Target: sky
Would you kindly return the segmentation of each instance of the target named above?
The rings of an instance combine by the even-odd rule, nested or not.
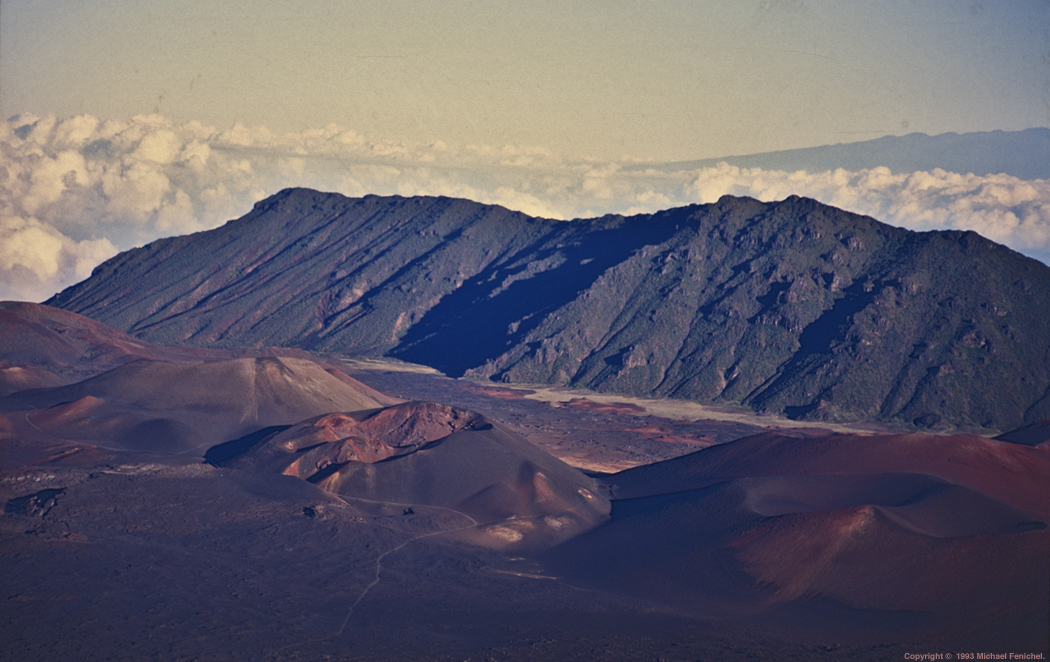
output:
[[[0,298],[40,300],[87,276],[102,259],[155,238],[212,228],[249,211],[254,202],[287,186],[306,186],[348,194],[452,194],[564,220],[608,212],[635,213],[715,199],[726,192],[769,200],[801,194],[913,229],[969,228],[1042,260],[1050,261],[1050,190],[1046,181],[942,172],[902,173],[875,168],[856,172],[781,172],[723,166],[695,170],[645,169],[645,165],[859,141],[887,135],[959,133],[1050,126],[1050,1],[988,1],[811,2],[806,0],[537,2],[392,0],[370,1],[0,0],[0,290]]]

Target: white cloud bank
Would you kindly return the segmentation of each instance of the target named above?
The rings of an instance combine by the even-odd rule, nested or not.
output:
[[[940,171],[896,174],[883,167],[855,172],[794,173],[728,166],[673,172],[626,163],[566,161],[548,150],[522,147],[452,146],[440,142],[424,145],[374,141],[339,126],[280,135],[263,128],[237,125],[223,132],[196,122],[178,125],[156,114],[119,122],[82,116],[63,119],[20,115],[0,124],[0,299],[40,300],[88,276],[93,267],[116,252],[161,237],[209,229],[247,212],[255,202],[288,186],[303,186],[358,196],[366,194],[447,195],[502,205],[534,215],[565,219],[613,212],[637,213],[697,202],[712,202],[725,193],[774,200],[798,194],[911,229],[969,229],[1045,261],[1050,259],[1050,182],[997,175],[980,177]]]
[[[868,215],[887,223],[915,230],[934,230],[957,229],[973,230],[992,240],[1046,260],[1050,257],[1050,180],[1023,180],[1003,174],[980,176],[938,170],[896,174],[884,167],[852,172],[841,170],[820,173],[769,171],[736,168],[723,163],[701,171],[687,188],[700,202],[712,202],[725,193],[750,196],[765,200],[781,199],[793,194],[814,198],[830,205]]]

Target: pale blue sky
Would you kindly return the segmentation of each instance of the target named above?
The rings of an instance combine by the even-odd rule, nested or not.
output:
[[[1048,125],[1050,2],[1029,0],[832,2],[786,1],[537,2],[384,0],[359,2],[35,0],[1,0],[0,5],[0,111],[5,117],[22,112],[66,116],[84,113],[115,120],[155,111],[176,122],[198,121],[224,129],[237,122],[285,133],[335,123],[376,139],[502,146],[508,143],[549,148],[566,157],[630,158],[684,160],[862,140],[888,134],[1009,130]]]
[[[1016,130],[1050,125],[1050,0],[820,0],[602,0],[598,1],[418,0],[0,0],[0,279],[0,298],[40,300],[87,276],[95,265],[121,250],[161,237],[211,228],[244,214],[258,201],[290,185],[347,194],[447,195],[501,205],[536,215],[567,219],[610,213],[640,213],[740,194],[773,201],[795,193],[915,230],[969,229],[1050,263],[1050,180],[944,172],[892,172],[875,164],[854,172],[793,172],[728,166],[647,168],[636,161],[678,162],[867,140],[891,134]]]

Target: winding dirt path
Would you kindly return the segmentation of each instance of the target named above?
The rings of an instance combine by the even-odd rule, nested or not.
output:
[[[281,654],[288,649],[332,640],[342,636],[355,610],[373,588],[380,583],[383,568],[382,564],[384,559],[413,543],[424,539],[474,528],[481,524],[471,516],[455,509],[441,506],[413,504],[374,500],[357,497],[345,497],[335,494],[331,494],[348,506],[352,506],[351,501],[356,501],[368,503],[406,508],[424,508],[444,511],[456,514],[467,519],[469,523],[453,528],[434,531],[417,535],[405,540],[381,553],[375,559],[375,575],[371,582],[364,587],[349,606],[338,630],[328,635],[315,639],[283,646],[273,654],[272,659],[277,660],[283,659]]]
[[[423,539],[440,535],[466,530],[480,525],[474,518],[460,511],[450,508],[438,506],[424,506],[429,508],[451,512],[466,518],[470,523],[456,528],[434,531],[413,537],[391,548],[377,556],[375,560],[375,577],[361,592],[350,606],[337,632],[329,638],[333,638],[342,635],[355,609],[367,595],[371,589],[379,583],[381,579],[383,559],[390,555],[399,551],[410,544]],[[353,497],[348,497],[354,500],[385,505],[391,505],[399,507],[420,507],[418,505],[379,501]],[[341,501],[350,505],[348,501],[340,496],[336,495]]]

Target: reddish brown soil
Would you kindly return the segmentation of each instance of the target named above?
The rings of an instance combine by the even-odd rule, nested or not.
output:
[[[611,414],[646,415],[645,409],[639,406],[628,403],[611,403],[613,402],[602,403],[593,401],[586,398],[574,398],[562,404],[562,406],[580,409],[586,411],[601,413]]]
[[[817,429],[787,432],[722,421],[678,421],[645,415],[638,407],[579,399],[561,407],[524,399],[525,392],[419,375],[362,374],[367,387],[327,365],[275,358],[173,365],[133,363],[88,381],[0,398],[0,563],[2,659],[358,659],[362,660],[543,659],[706,659],[893,660],[932,650],[1045,651],[1050,549],[1050,459],[1042,423],[1003,439],[922,434],[836,435]],[[51,320],[29,330],[39,355],[67,362],[67,370],[99,370],[89,351],[122,363],[137,351],[126,339],[29,307],[20,316]],[[218,469],[198,462],[207,445],[235,439],[245,464]],[[580,466],[633,469],[594,482],[520,439],[518,432]],[[606,493],[615,496],[611,521],[603,521]],[[423,397],[448,404],[407,402]]]
[[[659,463],[628,470],[605,478],[615,499],[612,522],[550,552],[552,565],[574,580],[663,602],[708,618],[766,623],[771,629],[820,640],[833,631],[847,641],[936,641],[1002,650],[1012,647],[1037,650],[1045,640],[1050,584],[1050,498],[1050,459],[1035,448],[967,435],[831,435],[807,438],[766,432]],[[840,605],[829,613],[821,605]]]
[[[62,442],[80,441],[117,450],[130,450],[164,455],[187,453],[201,456],[210,446],[237,438],[269,426],[291,424],[325,413],[378,409],[395,401],[346,376],[337,378],[315,362],[289,358],[250,358],[224,361],[165,363],[140,360],[72,385],[21,392],[0,400],[0,408],[15,426],[34,438],[47,438]]]

